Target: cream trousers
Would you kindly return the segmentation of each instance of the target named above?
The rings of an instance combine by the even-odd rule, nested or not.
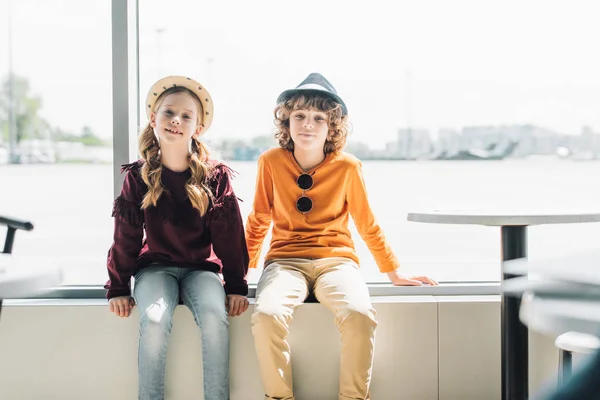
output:
[[[341,334],[341,350],[339,400],[370,399],[369,390],[371,379],[375,333],[376,328],[375,311],[372,306],[368,290],[355,262],[346,258],[303,259],[299,258],[269,260],[257,286],[255,311],[252,317],[252,328],[266,399],[294,400],[290,354],[291,352],[287,339],[295,308],[304,302],[310,292],[314,291],[316,298],[334,314],[336,324]]]

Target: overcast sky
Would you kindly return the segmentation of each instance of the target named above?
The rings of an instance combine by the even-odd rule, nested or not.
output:
[[[279,92],[297,85],[309,72],[321,72],[331,81],[347,104],[354,127],[352,140],[369,142],[377,146],[394,139],[398,128],[407,126],[432,129],[478,124],[535,124],[565,133],[578,134],[584,124],[600,132],[600,0],[514,0],[492,1],[481,0],[341,1],[172,1],[144,0],[140,2],[140,66],[142,99],[155,79],[170,74],[186,74],[206,84],[215,102],[215,121],[209,132],[212,137],[244,137],[272,133],[272,109]],[[111,136],[111,0],[13,0],[10,14],[7,0],[0,0],[0,76],[5,78],[8,71],[8,17],[12,18],[12,55],[14,72],[30,79],[33,92],[43,97],[43,114],[53,125],[77,132],[86,124],[102,136]]]

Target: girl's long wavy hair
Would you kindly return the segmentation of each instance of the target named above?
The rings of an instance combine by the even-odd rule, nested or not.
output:
[[[331,98],[327,96],[318,94],[300,94],[292,97],[283,103],[278,105],[274,111],[276,130],[275,137],[281,147],[291,151],[294,151],[294,143],[291,137],[290,130],[290,114],[296,110],[313,108],[328,115],[328,136],[324,145],[324,151],[326,154],[342,150],[346,143],[347,137],[350,131],[350,126],[347,115],[343,115],[342,106]]]
[[[139,152],[144,162],[141,169],[141,176],[148,188],[142,202],[142,210],[152,206],[156,207],[159,199],[167,190],[161,182],[162,166],[160,159],[160,146],[153,129],[149,122],[139,137]],[[188,162],[191,172],[191,176],[186,183],[187,194],[194,208],[198,210],[201,216],[205,215],[212,199],[214,200],[213,194],[207,182],[211,169],[209,162],[209,152],[205,145],[196,138],[192,137],[192,150],[188,157]],[[154,105],[153,112],[157,111],[167,95],[184,92],[190,94],[197,103],[198,111],[198,124],[202,125],[201,117],[203,113],[201,102],[193,92],[181,86],[177,86],[169,89],[162,93]]]

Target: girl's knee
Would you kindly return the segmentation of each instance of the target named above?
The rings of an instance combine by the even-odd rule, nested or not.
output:
[[[216,301],[208,299],[204,299],[193,304],[191,310],[198,325],[202,326],[208,323],[212,324],[219,323],[228,325],[228,317],[226,307],[224,301]]]
[[[173,314],[174,310],[174,306],[168,304],[162,299],[140,310],[140,319],[142,326],[155,326],[170,327],[172,323]]]
[[[149,356],[157,356],[165,348],[172,329],[172,310],[167,309],[163,310],[165,311],[150,307],[141,313],[139,334],[140,340],[140,350]]]

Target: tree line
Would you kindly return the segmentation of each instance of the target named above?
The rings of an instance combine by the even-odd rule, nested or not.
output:
[[[29,80],[25,77],[12,74],[13,83],[12,103],[15,129],[14,138],[17,144],[23,141],[34,139],[57,141],[80,142],[86,145],[95,146],[103,146],[111,143],[97,136],[89,126],[83,126],[80,132],[71,132],[63,130],[60,126],[54,126],[39,114],[43,104],[41,96],[33,93]],[[10,96],[11,79],[8,75],[2,82],[0,89],[0,145],[10,143],[10,133],[9,114],[11,105]]]

